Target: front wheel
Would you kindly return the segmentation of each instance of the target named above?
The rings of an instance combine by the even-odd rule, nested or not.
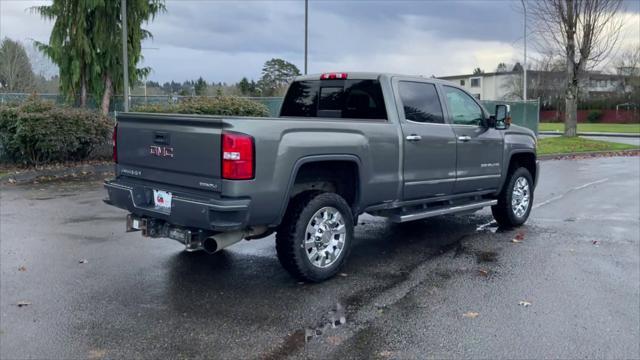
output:
[[[350,207],[342,197],[333,193],[307,193],[294,198],[276,235],[276,247],[279,260],[285,269],[296,278],[304,281],[319,282],[334,276],[344,264],[350,250],[353,237],[353,217]]]
[[[525,167],[520,167],[513,171],[498,198],[498,203],[492,207],[492,214],[500,226],[507,227],[512,227],[522,225],[528,218],[532,207],[533,199],[533,184],[532,177],[529,171]]]

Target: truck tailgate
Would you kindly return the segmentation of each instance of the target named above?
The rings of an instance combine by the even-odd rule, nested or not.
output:
[[[192,115],[168,114],[118,113],[117,140],[118,174],[159,183],[220,191],[221,158],[221,137],[222,119],[213,117]]]

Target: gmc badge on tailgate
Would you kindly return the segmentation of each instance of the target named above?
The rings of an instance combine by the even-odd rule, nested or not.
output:
[[[154,156],[163,157],[169,157],[173,158],[174,157],[173,153],[174,149],[171,147],[161,146],[151,145],[150,148],[150,154]]]

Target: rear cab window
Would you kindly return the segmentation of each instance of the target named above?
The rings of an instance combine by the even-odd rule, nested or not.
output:
[[[387,114],[384,102],[381,86],[378,80],[366,79],[332,79],[328,80],[305,80],[292,83],[284,99],[280,115],[284,117],[319,117],[353,119],[387,119]]]

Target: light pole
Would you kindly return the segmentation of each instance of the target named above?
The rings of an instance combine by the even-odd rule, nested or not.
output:
[[[526,101],[527,99],[527,15],[526,0],[521,0],[523,6],[524,12],[524,59],[523,82],[523,100]]]
[[[122,28],[122,35],[123,69],[124,83],[123,81],[124,93],[124,111],[127,112],[129,111],[129,87],[128,64],[128,52],[127,29],[127,19],[126,4],[126,0],[121,0],[121,6]]]
[[[305,0],[305,17],[304,34],[305,38],[304,43],[304,73],[306,76],[308,69],[308,0]]]
[[[145,104],[147,104],[147,80],[146,76],[143,80],[144,94]],[[159,48],[155,47],[148,47],[144,48],[140,48],[143,50],[159,50]]]

